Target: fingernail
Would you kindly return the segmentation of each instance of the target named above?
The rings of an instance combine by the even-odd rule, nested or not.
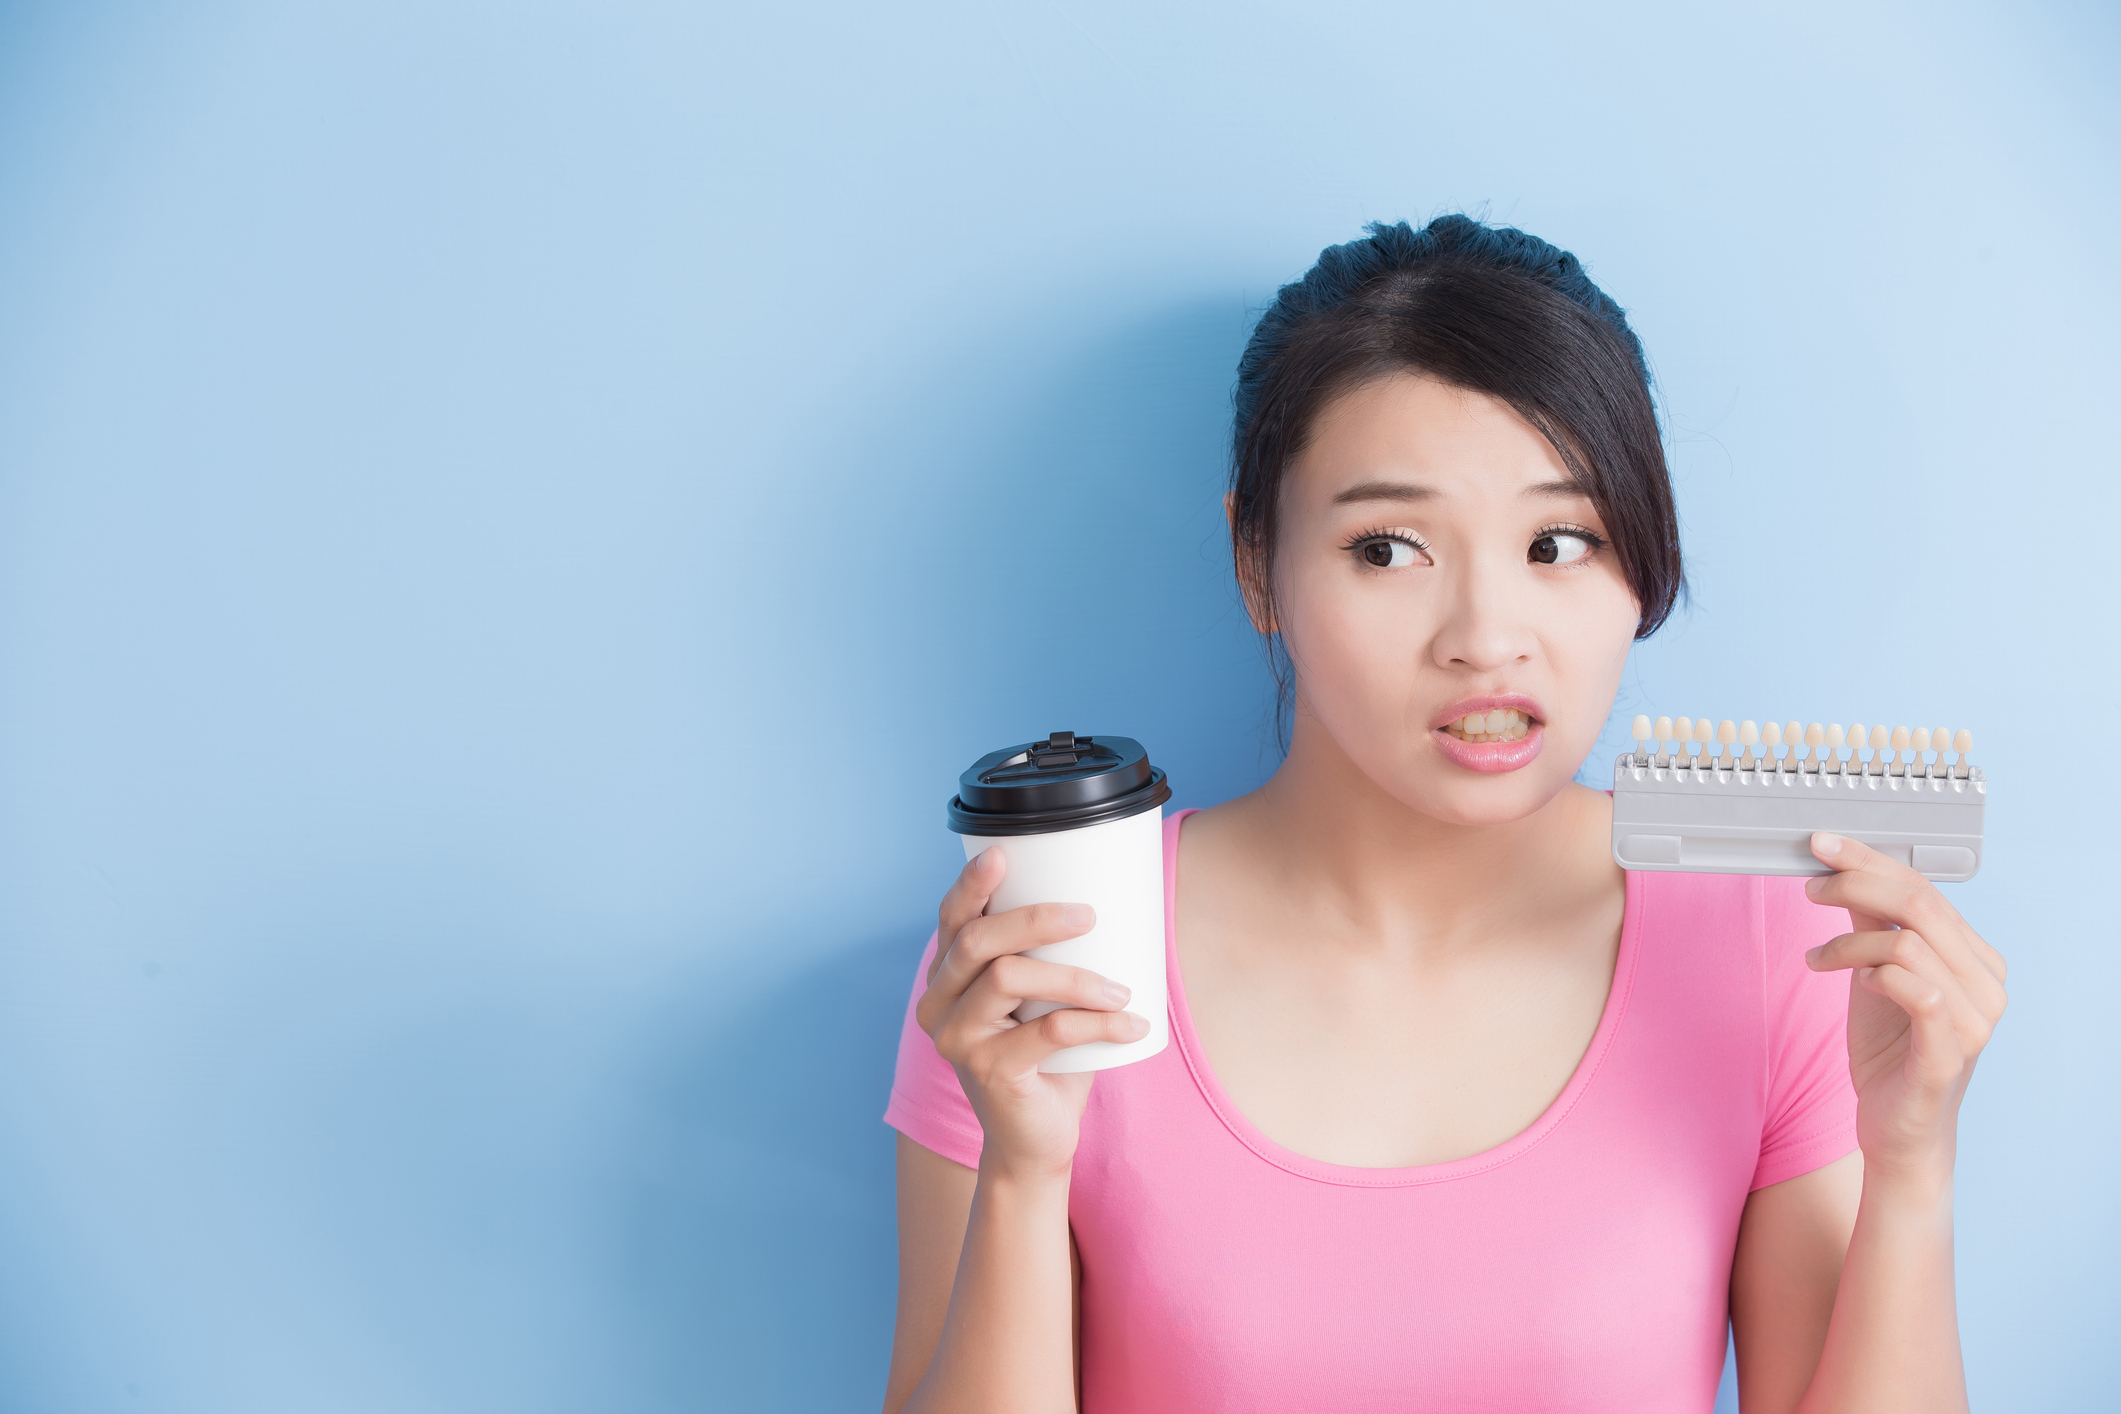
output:
[[[1842,850],[1843,840],[1840,836],[1826,832],[1816,832],[1812,837],[1812,844],[1815,855],[1822,858],[1831,858],[1837,856]]]
[[[1816,899],[1825,886],[1828,876],[1814,876],[1807,879],[1804,888],[1809,898]]]
[[[1126,1013],[1127,1028],[1131,1039],[1138,1040],[1148,1035],[1150,1028],[1150,1024],[1148,1020],[1136,1014]]]
[[[1131,989],[1116,982],[1108,981],[1103,984],[1103,994],[1114,1008],[1124,1007],[1131,996]]]
[[[1088,928],[1093,924],[1095,917],[1094,910],[1088,905],[1076,903],[1062,905],[1061,915],[1062,921],[1066,926],[1077,928]]]
[[[1807,950],[1804,955],[1807,965],[1815,965],[1824,951],[1824,944]]]
[[[969,866],[972,872],[977,873],[982,870],[987,862],[991,847],[987,849],[983,849],[969,860]]]

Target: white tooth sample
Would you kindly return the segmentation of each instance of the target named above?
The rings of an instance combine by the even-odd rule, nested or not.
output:
[[[1737,723],[1725,718],[1719,725],[1717,729],[1717,742],[1727,746],[1736,743],[1739,739]]]
[[[1667,716],[1660,716],[1656,720],[1652,737],[1661,743],[1673,741],[1675,727],[1672,719]]]
[[[1492,736],[1501,736],[1505,728],[1506,722],[1506,713],[1500,708],[1488,711],[1485,717],[1485,731]]]
[[[1826,730],[1821,724],[1814,722],[1806,728],[1803,740],[1808,747],[1816,749],[1827,744]]]
[[[1744,749],[1743,760],[1749,767],[1758,755],[1757,749],[1761,739],[1759,726],[1756,722],[1749,720],[1740,723],[1738,733],[1739,742]]]
[[[1926,775],[1927,771],[1924,758],[1929,748],[1931,733],[1928,727],[1916,727],[1911,734],[1911,746],[1913,753],[1913,763],[1909,768],[1909,775],[1914,776]]]
[[[1862,752],[1867,742],[1867,728],[1859,723],[1853,723],[1849,726],[1847,741],[1850,753],[1848,759],[1852,763],[1860,761]]]
[[[1969,756],[1973,742],[1971,731],[1961,728],[1955,735],[1953,746],[1958,755],[1956,770],[1962,777],[1966,774]]]
[[[1789,749],[1789,760],[1794,763],[1802,760],[1804,753],[1802,748],[1803,742],[1803,730],[1801,724],[1794,721],[1783,723],[1783,738]]]
[[[1890,734],[1887,728],[1881,725],[1870,728],[1869,745],[1875,750],[1882,750],[1890,744]]]
[[[1652,731],[1652,725],[1650,719],[1645,715],[1637,715],[1634,719],[1631,732],[1632,738],[1639,743],[1646,742],[1651,739]]]
[[[1674,720],[1674,740],[1682,744],[1691,740],[1693,727],[1691,718],[1685,717],[1680,717]]]
[[[1937,764],[1940,768],[1944,763],[1944,754],[1951,749],[1952,734],[1949,728],[1938,727],[1931,730],[1931,740],[1932,748],[1937,754]]]
[[[1892,727],[1889,740],[1891,747],[1897,752],[1909,749],[1911,738],[1910,729],[1903,725]]]

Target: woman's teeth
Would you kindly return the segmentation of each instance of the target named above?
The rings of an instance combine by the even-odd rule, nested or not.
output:
[[[1447,724],[1443,729],[1456,738],[1473,743],[1498,742],[1521,739],[1529,734],[1530,718],[1519,709],[1495,709],[1482,713],[1474,713]]]

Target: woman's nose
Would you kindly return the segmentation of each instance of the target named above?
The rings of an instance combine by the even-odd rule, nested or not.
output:
[[[1432,657],[1438,666],[1459,671],[1492,672],[1532,659],[1537,641],[1526,615],[1515,612],[1507,588],[1470,578],[1459,585],[1432,645]]]

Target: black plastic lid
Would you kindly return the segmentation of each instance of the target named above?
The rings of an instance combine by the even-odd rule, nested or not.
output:
[[[1078,736],[1071,732],[1053,732],[1045,739],[988,753],[960,776],[960,792],[948,805],[948,828],[964,835],[997,836],[1047,833],[1117,820],[1160,806],[1171,797],[1164,772],[1151,766],[1144,747],[1130,738]]]

